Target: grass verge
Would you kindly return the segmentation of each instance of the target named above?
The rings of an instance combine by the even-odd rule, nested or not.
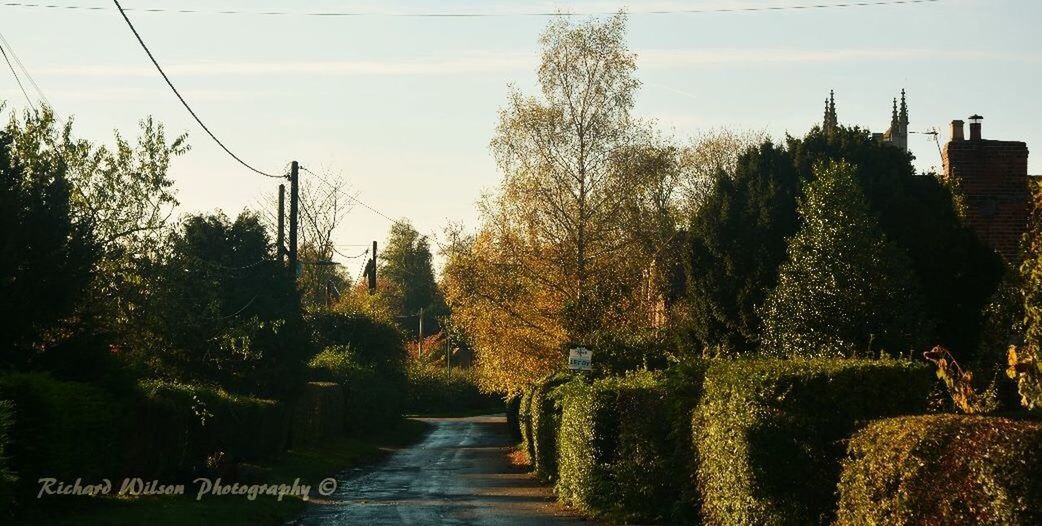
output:
[[[244,496],[209,496],[197,501],[195,497],[198,485],[187,483],[184,496],[173,496],[76,498],[52,496],[22,519],[22,524],[41,524],[95,526],[115,526],[148,524],[155,526],[194,524],[220,524],[224,526],[248,526],[280,525],[300,514],[306,504],[301,498],[288,496],[280,501],[275,496],[259,496],[252,502]],[[360,438],[345,438],[320,446],[288,451],[280,457],[251,468],[255,479],[243,483],[270,484],[292,484],[295,478],[314,487],[324,478],[333,476],[344,469],[374,462],[394,450],[418,442],[430,425],[414,420],[404,420],[393,429]],[[113,481],[113,493],[117,492],[121,481]]]

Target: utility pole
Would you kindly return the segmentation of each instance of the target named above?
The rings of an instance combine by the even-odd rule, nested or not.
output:
[[[278,221],[277,244],[277,259],[280,265],[284,265],[285,251],[285,184],[280,184],[278,188]]]
[[[423,326],[424,310],[422,306],[419,311],[419,315],[418,340],[418,357],[422,357],[423,352]]]
[[[291,187],[290,191],[289,244],[289,266],[291,274],[295,280],[297,278],[298,270],[298,210],[299,188],[299,165],[297,161],[292,161],[291,166],[290,183]]]
[[[369,293],[373,295],[376,291],[377,283],[377,241],[374,240],[372,244],[372,257],[369,265],[367,269],[368,285]]]

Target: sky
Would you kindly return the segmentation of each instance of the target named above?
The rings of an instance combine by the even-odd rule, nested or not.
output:
[[[488,146],[511,85],[535,94],[540,34],[550,19],[538,13],[610,13],[624,8],[629,11],[628,44],[636,56],[642,86],[634,112],[682,142],[715,128],[764,130],[772,136],[801,135],[822,118],[824,98],[835,89],[839,122],[882,132],[889,126],[892,97],[907,89],[911,131],[939,130],[941,144],[947,141],[949,121],[981,113],[984,138],[1026,141],[1030,150],[1042,151],[1042,40],[1039,36],[1042,3],[1031,0],[944,0],[893,5],[707,13],[719,9],[837,4],[843,0],[571,1],[281,1],[123,0],[123,6],[164,68],[202,119],[235,153],[263,171],[282,172],[292,159],[317,172],[343,179],[362,201],[390,217],[408,219],[423,233],[437,236],[450,221],[472,227],[479,221],[475,203],[501,180]],[[246,208],[271,205],[278,181],[254,174],[236,163],[204,134],[160,78],[112,4],[104,0],[50,0],[51,5],[101,8],[96,10],[44,8],[0,2],[0,30],[61,117],[74,116],[77,136],[111,144],[114,130],[133,138],[140,119],[152,115],[172,133],[188,132],[192,151],[174,161],[171,171],[184,214],[221,209],[231,216]],[[349,274],[357,274],[365,244],[386,239],[389,220],[361,206],[353,207],[336,239]],[[939,149],[928,134],[908,138],[919,170],[940,167]],[[0,98],[11,111],[28,106],[9,71],[0,70]],[[1029,174],[1042,174],[1042,152],[1029,156]],[[468,17],[400,16],[418,14],[482,13],[496,16]],[[147,12],[148,8],[199,9],[201,13]],[[355,12],[362,16],[308,16],[316,12]],[[255,13],[274,10],[290,13],[278,16]],[[701,9],[698,13],[650,13]],[[241,14],[218,14],[214,10],[238,10]]]

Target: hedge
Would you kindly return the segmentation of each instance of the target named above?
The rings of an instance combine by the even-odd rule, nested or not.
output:
[[[295,404],[291,432],[291,447],[297,447],[315,444],[327,439],[338,438],[344,436],[345,416],[345,396],[343,387],[339,384],[330,382],[310,382],[305,384]]]
[[[218,389],[182,384],[151,381],[142,383],[141,399],[134,404],[130,421],[126,469],[126,475],[169,480],[206,471],[207,465],[224,464],[273,456],[281,453],[288,443],[291,414],[283,404],[273,401],[234,395]]]
[[[705,365],[698,363],[676,369],[668,374],[643,371],[623,377],[609,377],[588,383],[583,379],[577,379],[560,388],[563,407],[559,438],[560,476],[556,491],[562,500],[585,512],[618,520],[665,521],[672,524],[696,521],[697,500],[692,489],[693,457],[690,436],[691,411],[700,392]]]
[[[517,440],[521,440],[522,436],[520,424],[520,413],[522,393],[511,393],[505,397],[505,410],[507,425],[512,436]]]
[[[712,524],[825,524],[832,520],[836,507],[835,491],[845,451],[844,442],[864,420],[924,412],[928,394],[935,381],[929,369],[921,364],[895,360],[794,359],[790,360],[761,359],[719,362],[708,368],[703,395],[691,425],[699,462],[697,476],[705,521]]]
[[[559,397],[554,390],[574,378],[572,373],[563,372],[549,375],[532,386],[527,394],[528,400],[527,410],[525,414],[526,420],[522,430],[529,435],[525,441],[527,446],[533,471],[536,475],[545,481],[552,482],[558,478],[558,446],[557,442],[562,410]],[[527,409],[523,400],[522,410]]]
[[[474,370],[459,368],[446,369],[444,365],[430,364],[414,360],[408,364],[408,393],[405,403],[405,412],[413,414],[446,414],[482,410],[493,412],[501,407],[502,398],[481,392],[478,388]]]
[[[124,439],[125,406],[100,387],[83,383],[60,381],[41,373],[14,373],[0,377],[0,398],[10,400],[13,405],[12,418],[9,429],[9,446],[4,453],[10,464],[10,468],[19,478],[18,493],[35,494],[34,487],[38,478],[53,477],[63,481],[81,478],[85,481],[95,481],[119,473],[121,468],[121,455]]]
[[[373,365],[369,359],[360,358],[352,345],[334,345],[326,348],[310,361],[309,365],[312,381],[335,382],[343,386],[345,397],[345,431],[349,434],[366,434],[395,424],[400,418],[404,406],[406,386],[405,375]]]
[[[851,440],[839,487],[840,499],[837,523],[841,525],[889,524],[894,525],[950,525],[973,524],[1006,525],[1042,525],[1042,422],[1013,420],[997,417],[953,415],[932,415],[881,420],[869,425]]]
[[[9,429],[13,421],[13,404],[7,400],[0,400],[0,519],[10,519],[14,510],[14,483],[18,480],[9,466],[8,449]]]

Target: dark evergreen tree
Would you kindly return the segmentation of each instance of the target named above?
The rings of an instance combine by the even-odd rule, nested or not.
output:
[[[802,139],[789,139],[788,146],[800,174],[806,179],[818,163],[842,159],[851,164],[858,182],[884,233],[908,258],[924,299],[923,307],[933,326],[927,342],[947,346],[966,364],[973,359],[980,337],[983,312],[1006,269],[1000,258],[979,240],[969,228],[961,222],[951,190],[935,175],[917,175],[912,164],[913,156],[903,149],[875,141],[866,129],[839,127],[828,134],[815,128]]]
[[[30,152],[19,152],[14,140],[15,128],[0,130],[0,335],[0,366],[21,368],[29,365],[36,355],[64,341],[77,330],[78,309],[91,278],[91,272],[97,256],[97,247],[89,227],[72,213],[70,203],[71,188],[64,163],[52,157],[29,159]]]
[[[690,221],[685,266],[689,328],[694,338],[704,346],[728,354],[747,352],[755,349],[760,333],[760,319],[756,308],[776,282],[777,269],[785,256],[785,241],[796,229],[795,201],[799,187],[799,179],[792,159],[786,151],[768,142],[740,156],[734,176],[718,175],[712,192]]]
[[[900,354],[928,343],[921,297],[907,257],[882,231],[855,178],[853,165],[842,162],[817,165],[814,180],[808,186],[799,206],[801,229],[789,242],[787,260],[779,270],[778,286],[770,293],[764,307],[764,338],[762,351],[769,354],[824,356],[875,356],[882,350]]]

